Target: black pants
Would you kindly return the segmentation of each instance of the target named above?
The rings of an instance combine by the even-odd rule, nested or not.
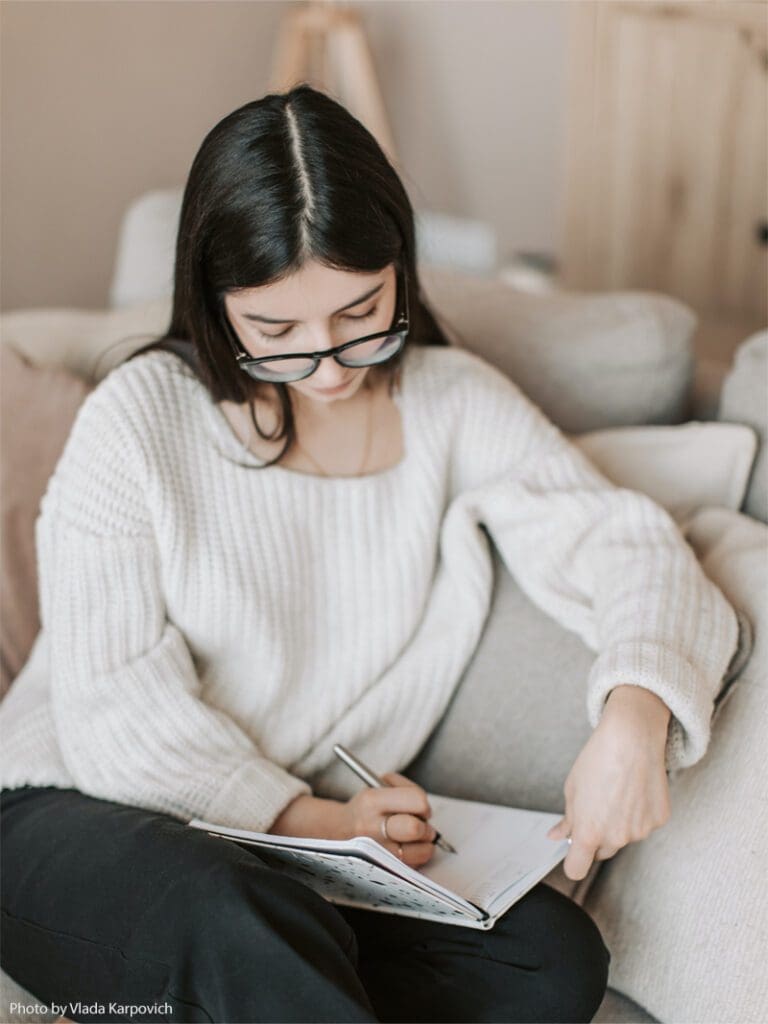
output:
[[[606,990],[609,954],[592,919],[572,901],[545,884],[538,884],[488,931],[335,906],[296,880],[284,876],[250,851],[207,835],[170,816],[87,796],[74,789],[25,787],[0,793],[2,856],[2,968],[35,996],[76,1021],[259,1022],[571,1022],[592,1020]]]

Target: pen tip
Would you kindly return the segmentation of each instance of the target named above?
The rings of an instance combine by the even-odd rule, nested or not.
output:
[[[454,847],[443,838],[442,837],[436,842],[444,851],[453,853],[457,852]]]

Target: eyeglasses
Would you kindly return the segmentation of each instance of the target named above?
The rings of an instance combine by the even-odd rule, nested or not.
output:
[[[225,311],[223,317],[227,334],[232,345],[238,365],[255,380],[276,383],[286,383],[305,379],[316,371],[322,359],[331,356],[339,365],[350,368],[356,368],[380,364],[394,358],[404,346],[409,329],[409,309],[407,283],[407,275],[399,268],[397,272],[398,294],[401,304],[389,330],[371,334],[328,349],[311,353],[295,353],[254,358],[250,353],[246,352],[229,323]]]

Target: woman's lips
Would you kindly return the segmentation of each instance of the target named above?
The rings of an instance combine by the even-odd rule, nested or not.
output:
[[[352,378],[336,388],[327,389],[314,388],[317,393],[330,395],[344,390],[350,385]]]

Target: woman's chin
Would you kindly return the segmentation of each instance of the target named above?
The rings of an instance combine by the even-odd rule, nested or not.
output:
[[[350,378],[341,385],[337,387],[329,389],[311,387],[307,386],[301,390],[302,396],[316,402],[326,404],[351,397],[358,391],[365,376],[359,374]]]

